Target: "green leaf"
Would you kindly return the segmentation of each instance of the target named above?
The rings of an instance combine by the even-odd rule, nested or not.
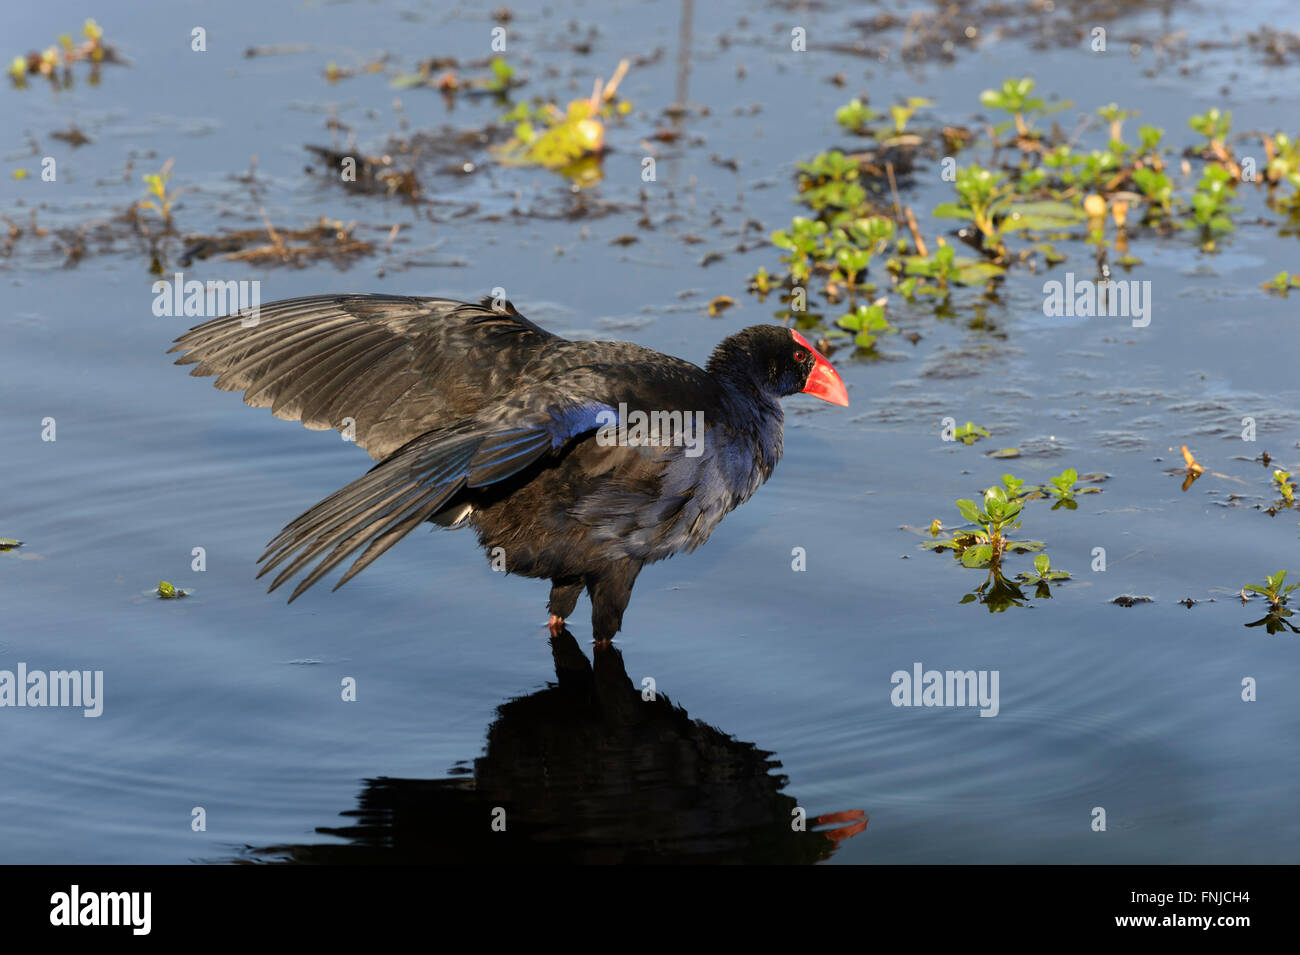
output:
[[[969,286],[985,284],[989,279],[1005,274],[1005,268],[989,262],[959,256],[955,261],[958,272],[955,280],[960,284]]]
[[[1040,576],[1046,575],[1050,569],[1050,557],[1045,553],[1040,553],[1034,559],[1034,567]]]
[[[1007,207],[999,228],[1002,233],[1024,230],[1043,231],[1057,231],[1067,228],[1084,220],[1086,216],[1083,210],[1068,203],[1056,201],[1014,203]]]
[[[973,218],[973,213],[971,209],[955,203],[942,203],[934,208],[932,215],[937,218],[952,218],[965,220],[969,220]]]
[[[975,523],[981,523],[986,517],[972,500],[966,499],[956,500],[956,506],[959,511],[966,520]]]
[[[1014,553],[1025,553],[1041,551],[1045,547],[1045,543],[1041,541],[1008,540],[1004,546],[1004,550]]]
[[[961,556],[961,563],[967,567],[978,567],[985,566],[991,561],[993,552],[990,544],[980,544],[966,549]]]

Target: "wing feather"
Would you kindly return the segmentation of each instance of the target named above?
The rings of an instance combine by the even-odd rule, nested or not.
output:
[[[175,363],[192,366],[191,376],[214,377],[217,389],[244,392],[244,401],[312,429],[343,428],[343,418],[352,418],[356,443],[381,461],[415,438],[470,418],[504,392],[550,343],[563,342],[517,313],[508,302],[504,310],[445,299],[366,294],[312,296],[261,305],[256,323],[245,327],[245,315],[236,312],[198,325],[176,339],[170,352],[182,352]]]

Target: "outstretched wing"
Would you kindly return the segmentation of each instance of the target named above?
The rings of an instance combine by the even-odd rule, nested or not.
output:
[[[595,429],[600,411],[614,412],[605,405],[593,403],[561,405],[521,419],[501,420],[500,409],[467,423],[420,436],[355,481],[315,505],[284,528],[258,560],[265,563],[259,577],[289,560],[268,589],[273,591],[317,558],[322,558],[294,590],[290,602],[362,546],[366,548],[337,583],[336,590],[380,556],[396,542],[447,505],[461,489],[487,486],[512,476],[577,435]]]
[[[522,372],[550,344],[564,341],[519,315],[508,302],[504,310],[443,299],[364,294],[310,296],[261,305],[255,323],[245,328],[243,315],[236,313],[200,324],[176,339],[171,352],[185,352],[175,364],[193,364],[193,377],[218,376],[214,384],[221,390],[244,391],[245,404],[270,408],[277,417],[299,421],[312,430],[352,428],[357,443],[380,461],[420,435],[473,416],[515,384]]]

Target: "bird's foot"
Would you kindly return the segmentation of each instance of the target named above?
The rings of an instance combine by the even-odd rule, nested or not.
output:
[[[548,628],[551,636],[558,636],[565,628],[565,619],[551,614],[548,624]]]

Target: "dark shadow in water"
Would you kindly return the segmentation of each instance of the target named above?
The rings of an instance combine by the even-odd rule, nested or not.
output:
[[[1029,605],[1029,599],[1014,580],[1010,580],[1004,577],[998,568],[992,567],[984,582],[960,599],[961,604],[976,602],[986,606],[990,613],[1004,612],[1011,607],[1023,607]],[[1040,583],[1035,592],[1035,598],[1049,599],[1051,595],[1050,588],[1046,583]]]
[[[1248,628],[1264,626],[1269,635],[1289,631],[1295,633],[1300,633],[1300,629],[1286,619],[1292,616],[1292,610],[1281,608],[1274,608],[1264,617],[1259,620],[1243,625]]]
[[[357,808],[343,813],[351,824],[315,830],[347,841],[251,848],[238,861],[312,864],[627,863],[813,863],[829,858],[842,840],[864,831],[868,820],[860,809],[807,819],[805,831],[795,831],[796,800],[782,792],[787,782],[771,754],[693,719],[661,693],[646,701],[627,675],[621,652],[610,645],[596,646],[592,665],[567,629],[551,640],[557,684],[503,704],[488,731],[486,753],[475,761],[472,776],[425,780],[383,778],[367,780]],[[493,831],[496,808],[505,809],[505,831]]]

